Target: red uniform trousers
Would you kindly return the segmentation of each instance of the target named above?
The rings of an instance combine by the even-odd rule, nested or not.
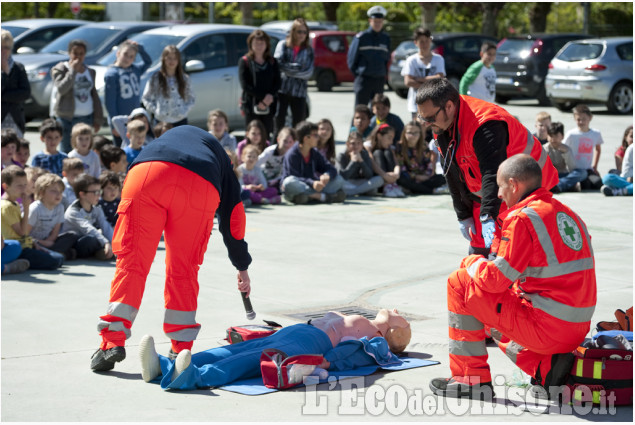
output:
[[[199,287],[197,279],[199,267],[202,263],[212,229],[215,212],[220,202],[218,191],[212,184],[197,174],[176,164],[155,161],[138,164],[131,169],[126,177],[118,210],[119,217],[115,228],[112,246],[117,258],[115,275],[111,285],[108,311],[101,319],[98,326],[102,339],[101,349],[105,350],[117,346],[125,346],[125,340],[131,336],[130,329],[138,312],[145,286],[146,279],[163,233],[166,252],[166,265],[164,333],[172,340],[172,349],[176,352],[191,348],[200,328],[195,319]]]
[[[502,351],[522,370],[542,383],[551,368],[551,358],[553,354],[570,352],[576,348],[586,332],[582,333],[564,328],[558,319],[551,320],[512,290],[500,293],[491,293],[483,291],[472,279],[463,264],[461,268],[452,273],[449,278],[447,290],[449,317],[450,366],[453,378],[460,382],[475,384],[479,382],[488,382],[492,380],[489,366],[485,340],[485,328],[489,330]]]

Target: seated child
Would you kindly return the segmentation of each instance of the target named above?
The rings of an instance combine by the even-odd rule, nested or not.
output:
[[[535,124],[536,132],[532,135],[537,138],[543,145],[548,142],[547,137],[549,128],[551,124],[551,117],[549,113],[543,111],[536,114]]]
[[[554,193],[559,193],[573,190],[576,186],[576,184],[586,178],[586,172],[583,170],[575,169],[575,162],[570,148],[562,143],[564,136],[564,127],[562,123],[558,122],[553,122],[548,128],[547,144],[543,145],[543,148],[547,153],[553,165],[558,172],[559,178],[559,183],[550,190]]]
[[[244,207],[248,207],[252,204],[251,197],[251,192],[245,188],[243,183],[242,174],[238,167],[238,162],[236,152],[231,150],[227,146],[224,149],[231,161],[232,167],[241,187],[241,192],[240,197]]]
[[[253,204],[279,204],[281,199],[276,188],[268,186],[267,181],[261,168],[257,166],[259,152],[257,147],[253,145],[246,145],[242,151],[242,163],[238,168],[242,175],[243,182],[241,187],[251,192],[250,198]]]
[[[33,157],[31,165],[43,168],[48,171],[58,175],[62,176],[62,168],[63,160],[68,157],[64,152],[60,152],[57,148],[61,142],[63,130],[61,125],[54,119],[48,118],[43,121],[39,128],[40,136],[41,141],[45,144],[44,150]]]
[[[266,138],[267,132],[263,123],[259,120],[253,120],[247,125],[245,139],[238,143],[236,151],[238,159],[240,165],[242,158],[242,151],[245,146],[249,144],[254,145],[258,148],[260,152],[263,152],[270,143]]]
[[[58,268],[63,264],[64,258],[62,254],[50,250],[35,241],[29,234],[29,210],[31,201],[26,192],[27,188],[27,179],[26,172],[18,166],[12,165],[2,170],[1,179],[5,194],[0,202],[1,220],[1,230],[2,236],[12,240],[19,240],[22,250],[19,258],[28,260],[31,269],[54,270]],[[25,212],[21,214],[17,199],[22,199]]]
[[[111,244],[113,233],[113,229],[106,219],[102,209],[98,203],[101,192],[99,179],[84,173],[78,176],[73,185],[77,199],[68,208],[65,213],[64,229],[75,231],[79,236],[75,247],[78,258],[86,258],[94,256],[99,260],[110,260],[113,256]]]
[[[589,127],[593,116],[587,105],[579,104],[573,108],[573,114],[577,128],[568,131],[564,137],[563,143],[571,148],[574,158],[576,162],[575,169],[583,171],[587,173],[587,177],[580,182],[582,189],[599,189],[602,181],[599,177],[598,166],[601,153],[601,146],[604,142],[600,131]]]
[[[31,203],[35,201],[35,184],[39,177],[49,173],[48,171],[40,167],[35,167],[32,166],[24,168],[27,178],[27,182],[26,195],[29,199]],[[23,200],[20,198],[18,202],[22,208],[23,204]],[[22,211],[26,211],[28,215],[28,209],[22,209]]]
[[[64,222],[64,208],[62,204],[62,196],[64,189],[64,183],[60,177],[51,173],[47,173],[36,180],[35,187],[35,194],[36,200],[30,205],[28,213],[28,218],[30,233],[31,237],[39,244],[53,251],[63,254],[67,261],[74,260],[77,255],[74,246],[78,238],[78,234],[72,231],[67,231],[61,234],[61,229]]]
[[[258,165],[262,170],[267,180],[268,186],[273,187],[279,190],[280,186],[280,180],[282,172],[282,164],[286,153],[295,143],[296,136],[294,130],[288,127],[284,127],[278,132],[277,139],[277,144],[267,147],[259,156],[258,161]]]
[[[140,120],[145,123],[146,131],[144,144],[150,143],[152,141],[156,138],[150,125],[151,119],[149,113],[143,107],[137,107],[128,115],[118,115],[112,118],[111,122],[114,129],[120,136],[122,142],[120,147],[125,148],[131,143],[127,135],[127,127],[128,123],[136,119]]]
[[[627,127],[624,133],[621,145],[615,152],[615,160],[617,173],[622,173],[622,164],[625,156],[626,150],[633,142],[633,125]]]
[[[129,141],[129,145],[123,148],[123,149],[126,154],[128,164],[132,164],[141,151],[145,141],[146,129],[146,125],[142,120],[135,119],[127,123],[127,133],[126,135]]]
[[[432,194],[436,188],[443,186],[446,182],[443,176],[435,173],[434,163],[432,163],[430,152],[421,127],[417,122],[411,121],[406,126],[396,150],[397,161],[401,168],[400,175],[397,183],[414,193],[419,194]]]
[[[357,132],[351,132],[346,142],[346,150],[338,155],[337,163],[339,168],[340,175],[346,180],[343,189],[347,196],[353,196],[362,194],[371,195],[375,193],[377,189],[383,186],[384,182],[383,178],[375,173],[373,169],[378,167],[371,158],[369,154],[363,147],[363,142],[361,134]]]
[[[390,99],[385,94],[379,93],[373,97],[371,104],[374,116],[370,120],[369,128],[371,131],[377,126],[384,124],[388,124],[395,130],[395,134],[393,142],[393,146],[397,144],[401,138],[401,135],[404,128],[404,124],[400,117],[390,112],[391,106]]]
[[[79,158],[84,163],[85,171],[86,173],[95,177],[99,177],[101,170],[101,166],[99,156],[92,150],[93,146],[93,130],[90,125],[83,123],[78,123],[72,127],[71,136],[71,145],[74,149],[68,153],[68,158]]]
[[[235,137],[228,133],[229,128],[228,123],[228,118],[225,112],[219,109],[215,109],[208,113],[207,126],[210,133],[216,137],[216,138],[223,147],[235,152],[237,147],[237,142]]]
[[[122,183],[117,173],[110,171],[105,171],[99,178],[102,194],[99,203],[103,211],[107,221],[109,222],[114,229],[118,218],[117,211],[120,200],[122,187]]]
[[[317,149],[324,157],[327,160],[332,164],[335,165],[336,158],[335,157],[335,145],[334,130],[332,122],[328,119],[324,118],[318,122],[318,133],[319,139]]]
[[[603,178],[603,185],[601,188],[601,192],[606,196],[633,196],[633,144],[631,143],[626,150],[622,166],[622,171],[619,175],[611,173],[606,174]]]
[[[75,201],[76,196],[72,185],[77,177],[84,172],[84,163],[78,158],[68,158],[63,161],[63,169],[62,173],[64,177],[62,179],[65,187],[63,193],[62,205],[65,211],[71,203]]]
[[[23,168],[27,167],[28,160],[30,156],[30,142],[25,139],[20,139],[18,150],[14,153],[13,157],[13,161],[18,165],[19,165]]]
[[[153,132],[156,138],[160,137],[161,135],[170,129],[174,126],[170,123],[162,121],[161,121],[156,124],[155,124],[153,128]]]
[[[370,145],[369,141],[367,144],[367,142],[372,130],[370,127],[370,122],[372,115],[370,110],[367,105],[356,105],[354,112],[353,121],[353,125],[350,130],[350,132],[356,131],[361,134],[365,142],[365,147]]]
[[[105,137],[100,135],[95,135],[93,138],[93,151],[97,154],[100,159],[100,173],[106,170],[101,160],[101,156],[100,155],[102,150],[104,146],[111,145],[115,146],[112,141]]]
[[[129,165],[127,159],[126,153],[124,150],[113,145],[105,145],[100,154],[100,159],[105,168],[106,171],[112,171],[116,172],[119,176],[121,178],[125,177]]]
[[[14,160],[14,156],[19,148],[20,143],[20,139],[15,131],[11,129],[4,129],[1,133],[1,157],[2,169],[10,165],[16,165],[20,166],[24,168],[22,164]]]
[[[394,129],[387,124],[382,124],[374,129],[370,137],[371,144],[369,151],[373,156],[373,158],[381,170],[383,174],[380,174],[385,182],[382,194],[386,197],[406,197],[397,182],[400,177],[401,168],[398,163],[392,147],[392,143],[394,136]]]
[[[287,201],[298,204],[306,204],[310,199],[322,202],[344,202],[346,195],[342,188],[344,181],[337,171],[316,149],[318,138],[317,132],[318,126],[307,121],[301,121],[295,128],[299,143],[294,144],[286,153],[283,162],[283,169],[281,177],[281,188]]]

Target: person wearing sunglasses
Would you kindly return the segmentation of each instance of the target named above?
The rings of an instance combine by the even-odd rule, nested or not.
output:
[[[291,110],[293,127],[306,119],[307,103],[308,80],[314,72],[314,53],[310,43],[308,26],[303,18],[295,19],[285,40],[279,41],[274,52],[274,56],[278,63],[281,73],[281,85],[278,95],[278,107],[275,122],[274,139],[277,139],[277,134],[285,125],[288,106]]]
[[[367,15],[369,19],[369,28],[357,34],[350,45],[347,57],[348,66],[354,76],[355,106],[362,104],[367,105],[376,93],[383,94],[390,55],[390,37],[387,33],[382,31],[384,25],[387,12],[383,6],[373,6],[368,10]]]
[[[417,119],[434,133],[441,152],[443,168],[458,219],[461,233],[470,243],[469,253],[488,256],[491,251],[496,253],[496,246],[492,246],[498,214],[508,208],[497,196],[496,174],[501,163],[507,158],[519,153],[529,153],[539,164],[542,169],[542,186],[549,190],[558,183],[558,174],[539,141],[533,137],[526,127],[504,109],[494,104],[460,94],[446,78],[425,81],[418,90],[416,100],[418,113]]]

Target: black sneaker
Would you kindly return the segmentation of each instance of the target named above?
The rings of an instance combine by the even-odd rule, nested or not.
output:
[[[309,198],[307,194],[302,193],[297,195],[293,198],[293,203],[298,204],[305,204],[308,202]]]
[[[113,370],[115,362],[120,362],[125,359],[126,355],[124,347],[117,346],[107,350],[98,349],[91,358],[91,369],[94,371],[104,371]]]
[[[339,203],[343,202],[346,198],[346,193],[341,189],[336,192],[337,193],[331,194],[326,194],[326,202],[329,203]]]
[[[439,396],[458,398],[463,398],[465,397],[474,399],[491,400],[494,398],[494,394],[493,387],[491,382],[484,382],[474,385],[470,385],[458,382],[451,378],[436,378],[430,382],[429,386],[433,393]]]

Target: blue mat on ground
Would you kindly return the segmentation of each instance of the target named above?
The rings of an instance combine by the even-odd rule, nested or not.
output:
[[[373,374],[380,369],[388,371],[395,371],[428,366],[441,363],[437,361],[406,357],[399,357],[403,364],[395,366],[388,366],[382,367],[378,365],[372,365],[344,371],[329,371],[329,378],[332,377],[340,378],[366,376]],[[247,395],[259,395],[272,393],[280,390],[268,388],[263,385],[261,377],[237,381],[231,384],[219,387],[217,389],[229,391]],[[328,382],[328,378],[320,381],[320,383],[324,383]],[[305,385],[301,384],[293,388],[298,388]]]

